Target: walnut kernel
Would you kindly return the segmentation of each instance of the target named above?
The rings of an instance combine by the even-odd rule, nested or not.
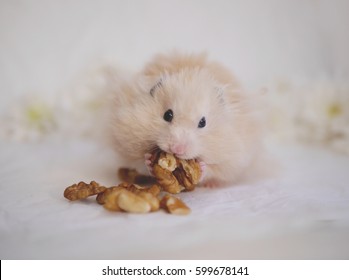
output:
[[[188,215],[191,211],[189,207],[183,202],[178,198],[167,194],[167,195],[164,196],[160,202],[160,207],[168,211],[169,213],[177,215]]]
[[[88,184],[84,182],[79,182],[78,184],[74,184],[66,188],[64,192],[64,197],[72,201],[78,200],[80,199],[84,199],[90,196],[98,194],[105,191],[106,187],[100,185],[94,181],[92,181]]]

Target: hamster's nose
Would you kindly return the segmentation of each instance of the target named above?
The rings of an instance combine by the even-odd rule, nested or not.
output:
[[[173,144],[171,145],[170,146],[170,152],[177,155],[181,155],[185,154],[186,150],[186,145],[182,144]]]

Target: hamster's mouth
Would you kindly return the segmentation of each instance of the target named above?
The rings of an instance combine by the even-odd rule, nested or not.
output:
[[[148,153],[153,154],[163,152],[170,154],[174,154],[170,152],[160,148],[159,146],[155,145],[153,146],[148,149]]]
[[[191,157],[186,155],[186,154],[181,155],[175,154],[169,151],[167,151],[163,149],[161,149],[158,145],[154,145],[148,149],[148,153],[152,154],[160,152],[163,152],[174,155],[176,157],[183,160],[189,160],[194,159],[198,161],[201,161],[201,158],[198,156]]]

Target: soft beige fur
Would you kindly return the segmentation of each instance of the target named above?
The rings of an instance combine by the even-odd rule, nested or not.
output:
[[[128,166],[137,167],[144,166],[144,155],[157,147],[169,152],[169,147],[174,144],[185,145],[186,149],[182,158],[197,158],[206,164],[205,175],[202,182],[207,185],[229,184],[233,182],[252,166],[261,149],[260,132],[260,126],[255,117],[250,97],[243,91],[230,71],[218,63],[209,61],[205,55],[188,55],[177,53],[171,53],[167,55],[157,55],[147,64],[143,70],[130,80],[120,84],[115,95],[116,102],[113,114],[113,122],[115,146],[118,152]],[[163,116],[168,109],[173,109],[174,117],[171,123],[164,121]],[[198,123],[202,117],[206,117],[206,127],[198,129]]]

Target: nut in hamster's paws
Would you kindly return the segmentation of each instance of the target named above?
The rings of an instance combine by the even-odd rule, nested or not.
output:
[[[158,182],[163,188],[166,191],[173,194],[178,193],[184,190],[189,191],[194,190],[196,184],[198,184],[202,174],[201,167],[198,161],[194,159],[189,160],[185,160],[177,158],[174,155],[166,153],[162,151],[153,153],[150,159],[152,166],[152,170],[154,175]]]

